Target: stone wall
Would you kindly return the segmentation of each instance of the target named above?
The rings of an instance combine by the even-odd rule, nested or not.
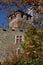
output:
[[[15,44],[15,35],[21,35],[21,34],[24,35],[24,33],[22,32],[15,31],[14,33],[13,31],[10,30],[9,28],[5,33],[2,29],[0,29],[0,62],[3,63],[6,60],[7,54],[6,53],[8,53],[9,54],[10,51],[12,53],[11,51],[14,51],[15,54],[15,50],[17,50],[18,48],[20,48],[20,45],[19,44]],[[11,47],[12,47],[12,48]],[[8,49],[9,48],[9,49]],[[10,49],[11,48],[11,49]]]

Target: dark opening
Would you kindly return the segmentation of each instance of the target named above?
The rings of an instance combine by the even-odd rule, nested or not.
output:
[[[23,32],[23,30],[19,30],[22,32]]]
[[[0,64],[1,65],[1,61]]]

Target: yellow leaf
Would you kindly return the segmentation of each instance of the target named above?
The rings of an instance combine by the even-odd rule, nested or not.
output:
[[[32,51],[35,53],[36,53],[36,51]]]
[[[31,48],[35,47],[34,46],[33,44],[32,46],[28,46]]]
[[[29,53],[31,52],[26,52],[27,55],[31,54]]]

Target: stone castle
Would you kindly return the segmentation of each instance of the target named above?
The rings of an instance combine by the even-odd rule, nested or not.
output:
[[[31,17],[33,16],[26,14],[25,14],[21,12],[17,11],[16,13],[11,16],[9,18],[9,27],[13,30],[18,30],[16,29],[21,30],[27,30],[28,28],[29,23],[31,23]],[[16,17],[15,15],[16,14]],[[23,15],[22,16],[22,14],[23,14]]]

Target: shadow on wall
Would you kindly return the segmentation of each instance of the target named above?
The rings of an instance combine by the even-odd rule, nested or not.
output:
[[[0,64],[1,65],[1,61]]]

